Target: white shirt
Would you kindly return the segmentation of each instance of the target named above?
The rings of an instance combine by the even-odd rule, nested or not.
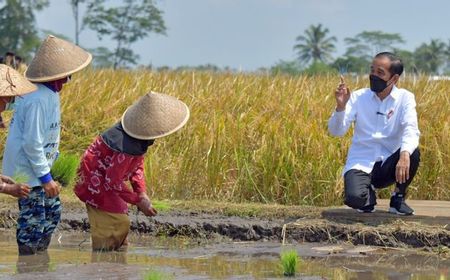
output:
[[[16,98],[15,112],[11,121],[3,157],[3,169],[2,173],[12,177],[20,175],[26,177],[28,184],[32,187],[41,185],[41,181],[39,178],[49,173],[54,162],[57,156],[60,139],[60,97],[58,93],[54,92],[41,83],[37,83],[38,90],[20,98]]]
[[[400,148],[400,151],[408,151],[411,155],[419,144],[419,137],[420,133],[418,126],[415,97],[412,93],[404,89],[400,89],[394,86],[390,94],[385,99],[381,101],[376,94],[367,88],[358,90],[352,93],[344,111],[340,112],[334,112],[328,122],[328,129],[331,134],[335,136],[343,136],[348,130],[351,124],[354,122],[354,134],[352,140],[343,174],[351,169],[357,169],[371,174],[375,162],[385,160]]]

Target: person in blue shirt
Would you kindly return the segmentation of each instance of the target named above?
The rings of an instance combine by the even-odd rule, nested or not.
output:
[[[65,83],[69,81],[72,74],[85,68],[92,60],[91,54],[71,43],[53,36],[48,36],[41,45],[25,73],[25,77],[37,86],[37,90],[16,101],[14,114],[11,121],[3,158],[3,174],[12,177],[24,177],[31,189],[28,197],[19,199],[19,213],[16,236],[20,255],[36,254],[47,249],[51,240],[52,234],[60,220],[61,212],[61,205],[59,197],[60,187],[53,179],[50,172],[53,162],[57,159],[60,136],[60,100],[59,93]]]

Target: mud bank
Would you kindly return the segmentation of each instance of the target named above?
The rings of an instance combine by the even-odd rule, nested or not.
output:
[[[385,222],[371,223],[332,220],[321,215],[281,219],[270,219],[266,218],[229,216],[209,213],[181,211],[177,210],[159,214],[156,218],[148,218],[140,214],[129,214],[132,222],[131,228],[132,232],[155,236],[182,236],[200,239],[228,239],[236,241],[276,241],[288,243],[293,242],[322,242],[334,244],[345,242],[356,245],[369,245],[393,247],[405,247],[438,249],[450,247],[450,232],[446,225],[428,225],[415,221],[400,219],[392,219]],[[89,226],[86,214],[80,209],[64,212],[59,229],[69,231],[89,231]],[[0,228],[14,228],[17,212],[10,210],[0,211]]]

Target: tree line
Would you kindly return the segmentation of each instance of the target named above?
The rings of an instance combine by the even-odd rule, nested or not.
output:
[[[450,75],[450,39],[446,42],[436,38],[421,44],[412,51],[401,48],[405,41],[399,33],[388,33],[380,31],[364,31],[352,37],[344,38],[346,50],[342,56],[335,57],[337,38],[330,35],[330,30],[321,24],[309,26],[303,33],[296,38],[293,50],[296,55],[296,59],[291,61],[280,61],[271,67],[258,70],[263,72],[296,74],[347,73],[367,73],[372,57],[379,51],[391,51],[398,54],[404,62],[406,73],[416,74],[421,73],[437,75]],[[117,6],[117,1],[109,0],[65,0],[70,4],[75,24],[74,36],[76,44],[80,44],[80,34],[88,29],[95,31],[100,41],[108,37],[116,44],[112,49],[102,46],[89,50],[95,55],[95,66],[100,67],[122,68],[138,65],[140,57],[132,50],[131,45],[152,33],[166,35],[166,28],[163,16],[163,11],[158,8],[153,0],[124,0]],[[68,40],[66,36],[46,30],[39,31],[36,24],[35,13],[49,6],[51,0],[0,0],[0,55],[12,50],[27,60],[31,58],[39,45],[44,33],[51,33]],[[230,68],[221,68],[212,64],[194,66],[182,66],[174,70],[225,71],[234,71]],[[170,67],[160,67],[156,70],[166,70]]]
[[[108,0],[65,0],[69,1],[75,23],[75,43],[80,45],[80,33],[87,29],[95,31],[99,40],[109,38],[115,42],[115,46],[112,50],[102,46],[89,50],[94,53],[96,65],[100,67],[127,67],[138,64],[139,56],[131,49],[131,45],[153,33],[165,35],[166,27],[163,18],[163,13],[156,5],[153,0],[123,0],[119,6],[116,1]],[[40,11],[49,6],[51,0],[0,0],[0,39],[0,55],[11,50],[29,60],[38,47],[44,34],[40,34],[36,24],[35,12]],[[44,29],[42,33],[52,33],[67,40],[71,40],[63,35],[52,32]],[[79,15],[81,8],[85,10],[84,16]]]
[[[271,68],[272,72],[280,73],[299,74],[297,73],[316,74],[333,72],[348,73],[367,73],[371,61],[374,55],[382,51],[390,51],[395,53],[400,56],[404,63],[406,73],[417,74],[450,75],[450,39],[447,43],[439,39],[431,39],[429,42],[421,44],[412,51],[401,48],[405,41],[401,35],[397,33],[388,33],[380,31],[364,31],[352,37],[344,38],[346,49],[345,53],[341,57],[333,58],[333,54],[336,50],[337,37],[330,35],[329,29],[320,24],[308,26],[304,33],[296,38],[296,43],[293,48],[296,54],[297,59],[293,61],[281,61]]]

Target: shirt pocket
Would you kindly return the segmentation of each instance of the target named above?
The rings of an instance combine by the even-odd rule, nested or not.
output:
[[[383,134],[388,137],[392,135],[397,134],[400,127],[399,126],[398,118],[399,112],[395,109],[397,108],[391,108],[384,112],[384,121]]]

